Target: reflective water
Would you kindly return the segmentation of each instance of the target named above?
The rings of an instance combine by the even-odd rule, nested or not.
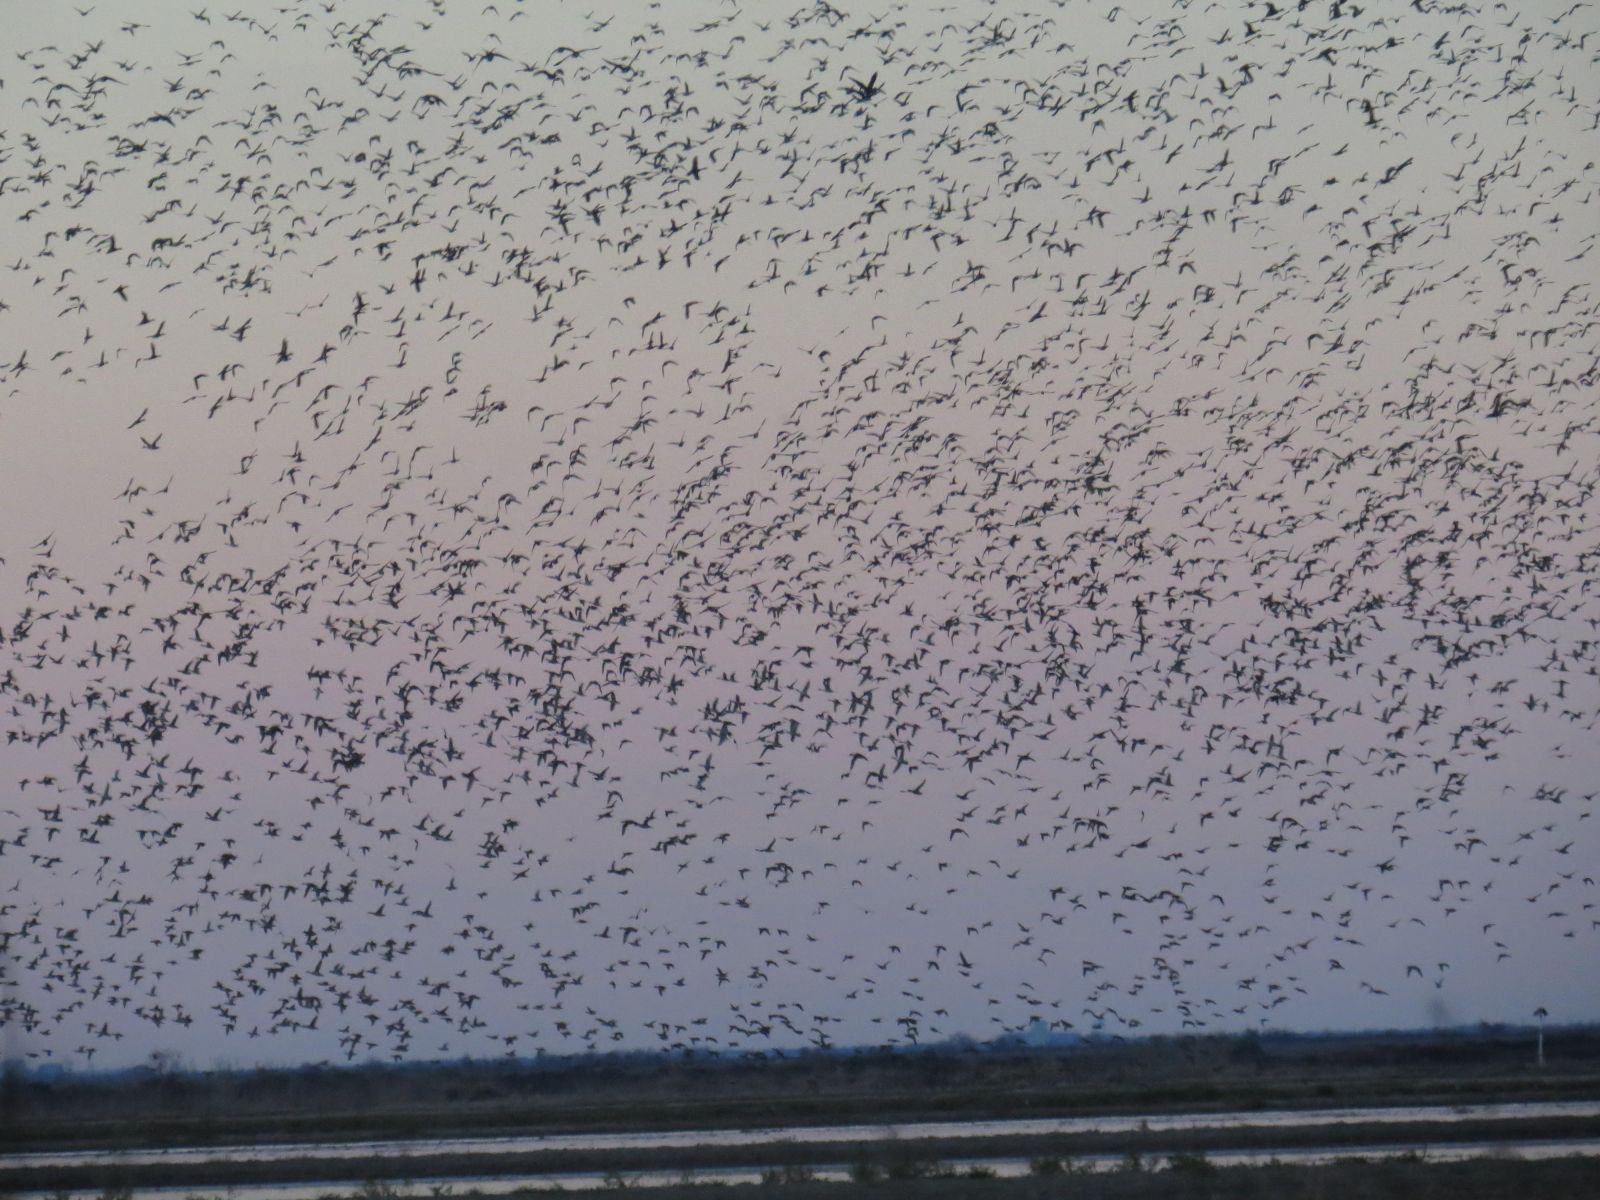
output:
[[[474,1194],[490,1196],[527,1191],[590,1191],[623,1186],[641,1189],[685,1183],[712,1184],[760,1183],[764,1174],[761,1167],[738,1167],[689,1171],[655,1170],[623,1172],[428,1178],[386,1184],[394,1195],[424,1198]],[[1356,1158],[1381,1159],[1418,1155],[1431,1162],[1451,1162],[1487,1156],[1538,1159],[1574,1156],[1600,1157],[1600,1138],[1538,1141],[1484,1141],[1435,1145],[1413,1144],[1208,1152],[1205,1159],[1215,1166],[1318,1165]],[[192,1186],[135,1188],[131,1200],[195,1200],[216,1196],[234,1200],[323,1200],[328,1197],[359,1196],[362,1184],[351,1179],[209,1188]],[[957,1173],[979,1168],[1003,1179],[1030,1174],[1031,1160],[1015,1158],[949,1160],[944,1166]],[[1123,1155],[1079,1155],[1070,1160],[1073,1168],[1099,1172],[1122,1169],[1127,1163]],[[14,1200],[98,1200],[99,1190],[72,1192],[53,1190],[14,1194]],[[843,1163],[814,1167],[812,1178],[843,1183],[851,1178],[851,1168]],[[1146,1155],[1142,1160],[1145,1170],[1162,1170],[1169,1165],[1165,1155]]]
[[[161,1163],[176,1165],[220,1161],[272,1162],[292,1159],[401,1158],[422,1155],[457,1155],[679,1148],[702,1146],[754,1146],[773,1143],[862,1142],[1069,1134],[1311,1127],[1352,1123],[1377,1124],[1600,1116],[1600,1101],[1289,1110],[910,1123],[573,1134],[188,1147],[143,1150],[51,1151],[0,1156],[0,1168],[81,1165],[112,1161],[127,1165]]]

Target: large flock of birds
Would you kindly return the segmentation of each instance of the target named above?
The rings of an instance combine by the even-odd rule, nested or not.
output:
[[[172,1048],[204,1062],[516,1055],[651,1048],[728,1053],[1060,1031],[1112,1035],[1253,1029],[1598,1015],[1600,711],[1600,306],[1600,22],[1593,4],[1345,0],[993,3],[556,5],[555,0],[342,0],[273,6],[79,0],[14,18],[0,80],[0,1022],[8,1052],[101,1067]]]

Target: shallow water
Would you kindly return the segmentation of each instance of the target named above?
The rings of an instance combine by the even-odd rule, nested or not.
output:
[[[704,1184],[760,1183],[763,1173],[761,1166],[693,1170],[652,1170],[606,1173],[586,1172],[522,1175],[455,1176],[386,1183],[392,1195],[425,1198],[467,1194],[502,1195],[517,1191],[594,1191],[624,1183],[629,1188],[647,1189],[689,1182]],[[1450,1162],[1488,1156],[1539,1159],[1575,1156],[1600,1157],[1600,1138],[1525,1141],[1484,1141],[1436,1146],[1416,1144],[1219,1151],[1204,1155],[1213,1166],[1320,1165],[1356,1158],[1380,1159],[1419,1155],[1431,1162]],[[319,1200],[331,1196],[355,1196],[361,1191],[362,1181],[349,1179],[223,1187],[142,1187],[131,1190],[132,1200],[192,1200],[215,1196],[235,1200]],[[1029,1175],[1032,1160],[1020,1158],[965,1158],[944,1164],[957,1172],[979,1167],[1003,1179]],[[1127,1162],[1123,1155],[1075,1155],[1070,1161],[1075,1168],[1105,1173],[1123,1168]],[[16,1193],[13,1200],[99,1200],[99,1188],[70,1192],[56,1190]],[[812,1178],[842,1183],[852,1178],[848,1164],[829,1164],[813,1167]],[[1141,1159],[1145,1169],[1155,1171],[1168,1166],[1166,1155],[1150,1154]]]
[[[110,1162],[126,1165],[161,1163],[180,1165],[220,1161],[253,1162],[359,1157],[388,1159],[441,1154],[460,1155],[602,1150],[753,1146],[778,1142],[794,1143],[899,1141],[1032,1135],[1313,1127],[1349,1123],[1384,1124],[1600,1116],[1600,1100],[1501,1104],[1320,1109],[908,1123],[770,1127],[735,1129],[327,1142],[124,1150],[50,1151],[0,1156],[0,1168],[87,1165]]]

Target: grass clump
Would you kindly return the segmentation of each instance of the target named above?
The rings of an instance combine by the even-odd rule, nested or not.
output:
[[[882,1168],[870,1161],[863,1159],[852,1164],[849,1168],[848,1173],[852,1182],[859,1184],[876,1184],[882,1182],[884,1175]]]
[[[1193,1178],[1205,1178],[1214,1176],[1217,1172],[1217,1167],[1202,1153],[1177,1153],[1167,1159],[1167,1170]]]
[[[813,1182],[817,1178],[814,1168],[805,1164],[787,1164],[783,1166],[764,1169],[761,1175],[761,1184],[766,1185],[783,1185]]]
[[[1039,1177],[1051,1177],[1063,1174],[1067,1169],[1067,1165],[1061,1156],[1053,1155],[1046,1155],[1032,1158],[1029,1165],[1030,1174]]]

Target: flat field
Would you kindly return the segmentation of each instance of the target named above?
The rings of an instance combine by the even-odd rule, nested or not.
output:
[[[1532,1037],[1519,1032],[1465,1036],[1400,1035],[1164,1038],[1053,1049],[816,1054],[722,1061],[636,1056],[568,1060],[360,1066],[206,1072],[155,1071],[42,1083],[10,1081],[1,1096],[0,1153],[60,1146],[156,1146],[366,1139],[988,1119],[993,1118],[1600,1099],[1600,1029],[1551,1031],[1543,1068],[1534,1064]]]
[[[1600,1159],[1482,1159],[1467,1173],[1448,1163],[1390,1161],[1297,1167],[1212,1167],[1203,1156],[1226,1151],[1600,1138],[1600,1117],[1557,1113],[1389,1122],[1357,1111],[1340,1123],[1229,1127],[1227,1113],[1600,1100],[1600,1033],[1567,1030],[1547,1037],[1547,1063],[1538,1067],[1522,1034],[1166,1039],[1067,1048],[836,1054],[715,1063],[631,1057],[551,1063],[472,1063],[205,1073],[141,1072],[119,1077],[7,1083],[0,1131],[0,1190],[208,1187],[336,1179],[384,1183],[417,1178],[652,1170],[690,1171],[739,1166],[767,1167],[792,1197],[856,1190],[806,1178],[817,1164],[857,1164],[878,1195],[1113,1196],[1202,1195],[1506,1195],[1520,1187],[1544,1195],[1600,1195]],[[775,1130],[753,1144],[548,1149],[524,1145],[488,1152],[431,1144],[445,1138],[753,1128]],[[1084,1116],[1154,1117],[1169,1113],[1216,1114],[1212,1128],[947,1135],[923,1140],[904,1127],[917,1122]],[[1180,1156],[1204,1169],[955,1180],[936,1164],[981,1157],[1068,1161],[1090,1155]],[[265,1162],[230,1153],[188,1163],[130,1163],[92,1156],[95,1150],[211,1146],[282,1147],[287,1143],[321,1143],[322,1157],[288,1155]],[[783,1129],[853,1124],[901,1126],[871,1141],[796,1140]],[[12,1155],[57,1150],[69,1160],[48,1165],[18,1163]],[[337,1153],[338,1142],[405,1142],[404,1155],[368,1146]],[[1457,1178],[1496,1179],[1500,1190],[1474,1191]],[[715,1195],[734,1195],[738,1186],[718,1184]],[[1582,1179],[1587,1190],[1562,1191]]]

